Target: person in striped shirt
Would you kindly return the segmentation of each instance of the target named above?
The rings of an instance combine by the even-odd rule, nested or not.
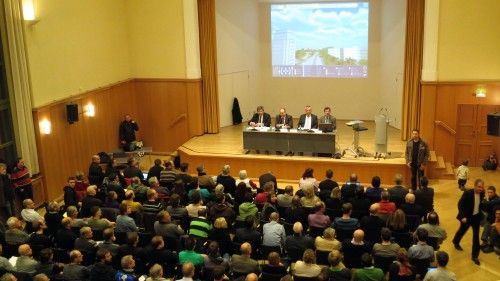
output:
[[[11,173],[11,179],[13,184],[21,206],[24,199],[33,199],[32,181],[29,169],[25,165],[24,159],[21,157],[19,157],[16,162],[14,167]]]
[[[189,235],[198,239],[204,242],[208,237],[208,236],[212,229],[212,225],[208,219],[207,218],[207,210],[204,208],[198,210],[198,217],[192,219],[189,230]]]

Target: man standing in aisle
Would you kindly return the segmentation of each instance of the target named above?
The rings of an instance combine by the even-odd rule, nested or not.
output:
[[[333,130],[336,130],[336,119],[335,117],[331,115],[331,108],[327,106],[327,107],[324,108],[324,116],[320,117],[319,122],[321,124],[332,124]]]
[[[419,130],[415,129],[412,132],[412,138],[407,142],[405,154],[406,163],[411,170],[411,187],[414,191],[417,187],[417,184],[420,185],[420,179],[424,174],[424,170],[427,163],[429,159],[429,149],[428,145],[424,140],[420,138]]]
[[[482,213],[480,209],[480,204],[484,197],[484,181],[478,178],[474,183],[474,188],[464,191],[458,203],[458,213],[457,218],[460,222],[460,226],[453,239],[454,248],[462,252],[463,250],[459,243],[469,227],[472,227],[473,232],[472,259],[476,265],[480,265],[480,262],[478,258],[480,250],[479,234],[480,224]]]
[[[125,151],[131,151],[135,149],[135,147],[131,147],[134,142],[136,141],[136,137],[135,132],[139,130],[137,123],[133,120],[129,114],[128,114],[126,115],[125,116],[125,120],[120,123],[119,129],[119,133],[120,141],[122,146]]]
[[[305,108],[305,114],[302,114],[299,119],[298,127],[304,129],[304,130],[317,129],[318,127],[318,117],[310,112],[312,112],[311,106],[307,105]]]
[[[269,114],[264,112],[264,107],[262,106],[258,106],[257,109],[257,113],[254,114],[252,118],[249,122],[248,124],[253,127],[270,127],[271,125],[271,118]]]

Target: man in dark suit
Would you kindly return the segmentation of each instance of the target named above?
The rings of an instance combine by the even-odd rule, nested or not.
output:
[[[455,248],[460,251],[464,251],[459,244],[463,236],[470,227],[472,227],[473,233],[472,259],[476,265],[481,265],[478,258],[480,250],[479,233],[480,223],[482,215],[480,208],[480,204],[484,197],[484,181],[478,178],[474,183],[474,188],[465,191],[462,195],[458,203],[458,213],[457,218],[460,222],[460,226],[453,239],[453,243]]]
[[[405,157],[408,167],[410,167],[412,175],[411,178],[411,187],[414,191],[417,187],[417,183],[420,187],[419,181],[424,174],[425,167],[430,157],[430,153],[428,144],[424,140],[420,138],[419,131],[418,129],[413,129],[412,133],[412,137],[407,143],[405,153]]]
[[[271,125],[271,118],[269,114],[264,112],[264,107],[262,106],[258,106],[257,109],[257,113],[255,113],[251,119],[247,124],[253,127],[270,127]]]
[[[327,107],[324,108],[324,114],[323,116],[319,118],[319,123],[322,124],[330,124],[330,122],[333,126],[334,131],[336,128],[336,119],[335,117],[331,115],[331,108],[327,106]]]
[[[278,129],[284,128],[288,129],[293,128],[293,118],[292,116],[287,114],[285,108],[281,108],[278,115],[276,117],[275,127]]]
[[[318,127],[318,117],[310,112],[312,112],[311,106],[307,105],[305,108],[305,113],[300,116],[298,125],[299,127],[307,130],[310,129],[317,129]]]

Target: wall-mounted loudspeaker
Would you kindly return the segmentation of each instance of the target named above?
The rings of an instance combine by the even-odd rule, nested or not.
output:
[[[78,104],[67,104],[66,106],[67,120],[69,124],[71,124],[78,121],[79,119],[78,108]]]
[[[487,116],[487,134],[491,136],[500,136],[500,112],[495,112],[497,113],[489,113]]]

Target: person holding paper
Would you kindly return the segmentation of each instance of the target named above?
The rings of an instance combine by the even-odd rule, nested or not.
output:
[[[322,124],[332,124],[333,130],[337,129],[336,128],[336,119],[335,117],[331,115],[331,108],[327,106],[327,107],[324,108],[324,114],[321,118],[320,116],[319,123]]]
[[[318,117],[310,112],[312,112],[311,106],[307,105],[305,108],[305,114],[300,115],[298,126],[303,129],[305,130],[316,129],[318,128]]]
[[[257,109],[257,113],[255,113],[251,119],[247,124],[253,127],[270,127],[271,125],[271,118],[269,114],[264,112],[264,107],[262,106],[258,106]]]
[[[277,129],[288,129],[293,128],[293,118],[292,116],[287,114],[285,108],[281,108],[279,112],[279,115],[276,116],[276,120],[275,125]]]

